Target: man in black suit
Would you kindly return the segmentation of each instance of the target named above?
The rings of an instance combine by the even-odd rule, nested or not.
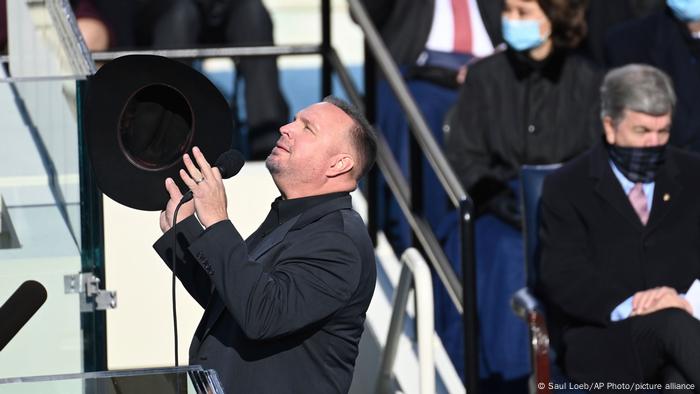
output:
[[[218,169],[210,167],[198,149],[193,150],[197,167],[187,154],[184,159],[187,170],[181,170],[180,175],[195,197],[179,210],[182,221],[176,228],[179,247],[177,274],[186,289],[206,309],[190,346],[190,363],[216,369],[227,393],[345,393],[349,389],[366,311],[375,288],[376,272],[373,248],[362,219],[352,208],[349,192],[355,189],[358,181],[371,168],[376,152],[376,144],[371,127],[359,112],[340,100],[330,97],[299,112],[293,122],[280,128],[281,137],[265,162],[282,196],[273,202],[269,215],[260,226],[245,242],[227,217],[225,192]],[[170,229],[173,211],[181,195],[171,178],[165,183],[171,199],[161,217],[161,228],[166,234],[153,246],[167,263],[170,259],[174,233]]]
[[[609,71],[601,87],[602,116],[606,141],[563,167],[545,180],[541,202],[542,228],[542,254],[541,277],[552,329],[559,328],[560,332],[553,339],[568,376],[579,382],[616,382],[633,383],[658,382],[694,385],[694,391],[700,388],[700,313],[684,296],[695,279],[700,278],[700,181],[700,158],[667,145],[675,99],[671,82],[666,74],[650,66],[631,65]]]

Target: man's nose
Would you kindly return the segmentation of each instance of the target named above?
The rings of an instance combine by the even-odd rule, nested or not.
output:
[[[658,132],[654,131],[652,132],[647,133],[646,137],[645,146],[650,147],[656,146],[660,145],[661,139],[660,140],[660,135]]]
[[[288,137],[290,136],[292,123],[289,123],[282,126],[281,126],[279,130],[281,135],[285,135]]]

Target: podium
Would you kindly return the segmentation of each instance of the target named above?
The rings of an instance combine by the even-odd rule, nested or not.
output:
[[[224,394],[218,376],[214,370],[206,370],[199,366],[182,367],[94,372],[71,374],[10,378],[0,379],[0,393],[7,394],[42,393],[65,394],[150,394],[154,393],[167,394]]]

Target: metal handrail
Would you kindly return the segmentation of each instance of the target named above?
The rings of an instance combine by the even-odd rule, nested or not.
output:
[[[386,342],[382,356],[375,393],[381,394],[390,392],[392,383],[393,369],[400,338],[403,332],[405,313],[410,290],[414,289],[416,332],[418,348],[419,370],[419,393],[424,394],[435,394],[435,371],[433,353],[433,335],[434,331],[433,298],[432,282],[430,269],[420,253],[415,248],[408,248],[401,257],[402,267],[399,281],[395,291],[392,313]]]
[[[448,259],[429,225],[421,218],[412,213],[410,189],[383,136],[380,133],[377,137],[378,141],[378,150],[377,161],[393,194],[397,197],[397,201],[409,224],[415,233],[438,276],[444,284],[449,296],[459,313],[463,314],[462,286]]]
[[[366,52],[371,53],[395,95],[408,120],[412,134],[441,183],[452,203],[459,210],[460,224],[460,246],[462,277],[461,293],[463,302],[454,305],[462,305],[463,310],[465,349],[465,384],[467,392],[476,394],[478,390],[477,384],[478,376],[478,328],[476,298],[476,267],[474,249],[473,218],[474,207],[472,199],[464,190],[431,133],[404,81],[398,68],[360,0],[348,0],[350,10],[356,22],[364,32]],[[439,256],[444,254],[438,243],[436,248],[426,248],[427,254],[436,269],[441,266]],[[428,234],[433,234],[428,225],[415,225],[411,223],[419,241],[425,247],[424,237]],[[449,279],[450,274],[439,276],[453,299],[457,288]],[[398,201],[410,223],[415,218],[414,212],[406,213],[406,203]],[[417,192],[410,201],[420,201],[421,195]],[[371,88],[366,86],[366,95],[372,95]],[[374,78],[368,75],[367,68],[373,69],[366,65],[365,78]],[[383,155],[379,154],[379,163],[381,168]],[[366,54],[365,64],[372,62]],[[448,264],[446,272],[454,272]],[[420,227],[427,231],[415,230]],[[375,226],[370,219],[370,227]],[[400,195],[391,188],[395,195]]]
[[[151,54],[170,58],[187,59],[214,57],[236,57],[259,56],[304,55],[313,55],[322,53],[322,47],[319,45],[283,45],[281,46],[240,46],[236,47],[228,46],[212,48],[188,48],[182,49],[144,50],[140,49],[116,51],[93,52],[92,56],[95,61],[107,61],[127,55],[136,54]]]
[[[396,94],[398,101],[405,112],[414,134],[427,158],[442,184],[454,206],[459,207],[462,201],[470,199],[446,159],[440,148],[433,138],[429,128],[423,117],[420,115],[420,111],[407,88],[395,63],[364,7],[359,0],[348,0],[349,5],[356,22],[362,29],[374,57],[392,89]]]

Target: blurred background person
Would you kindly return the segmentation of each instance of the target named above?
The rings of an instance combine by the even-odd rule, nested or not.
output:
[[[596,63],[601,66],[606,66],[605,51],[605,39],[610,30],[621,23],[648,15],[652,12],[662,9],[665,4],[665,0],[589,0],[586,16],[588,31],[587,36],[581,44],[581,48],[584,54],[589,57]]]
[[[108,23],[105,20],[93,0],[71,0],[70,3],[74,11],[79,29],[83,37],[88,48],[92,51],[105,51],[115,43],[112,30]]]
[[[667,7],[642,19],[631,21],[614,29],[609,36],[606,45],[606,53],[610,66],[615,67],[632,63],[642,63],[652,65],[666,72],[672,79],[678,100],[674,115],[670,144],[685,149],[700,152],[700,112],[695,108],[700,98],[700,0],[667,0]]]
[[[521,219],[516,186],[519,168],[524,164],[543,164],[567,161],[594,144],[603,135],[597,120],[599,106],[598,89],[602,75],[594,64],[573,52],[586,35],[585,11],[587,2],[580,0],[506,0],[503,15],[503,35],[509,49],[474,63],[470,68],[456,104],[456,117],[446,144],[447,155],[460,180],[475,202],[478,219],[475,223],[478,307],[480,319],[481,363],[481,377],[508,380],[518,379],[523,385],[530,370],[527,327],[511,310],[509,300],[514,292],[525,285],[524,261],[520,229]],[[454,217],[447,233],[447,250],[454,265],[459,255],[456,228],[458,219]],[[453,327],[447,331],[461,339],[461,321],[456,314],[452,319]],[[463,349],[460,342],[452,348],[458,353]],[[462,354],[456,354],[452,361],[460,363]]]
[[[456,101],[458,88],[463,81],[467,65],[476,59],[492,54],[495,47],[502,42],[500,24],[502,0],[364,0],[363,2],[401,72],[413,97],[439,145],[443,144],[443,124],[447,111]],[[384,135],[405,176],[410,179],[410,160],[420,160],[422,167],[423,213],[434,229],[448,210],[448,200],[443,188],[425,159],[409,157],[409,125],[400,105],[385,79],[380,75],[377,86],[377,125]],[[410,245],[410,229],[389,189],[385,187],[382,193],[384,198],[384,213],[380,223],[398,254]]]
[[[98,0],[101,7],[118,28],[114,30],[122,48],[184,49],[205,46],[245,46],[274,45],[272,21],[268,11],[260,0],[128,0],[117,2],[109,0]],[[234,96],[231,103],[238,118],[236,96],[241,80],[244,84],[245,124],[237,124],[237,129],[241,134],[235,138],[247,135],[247,140],[240,141],[242,150],[246,151],[248,158],[255,160],[264,160],[274,146],[279,136],[279,127],[287,123],[289,119],[289,109],[280,87],[276,57],[243,57],[235,60],[236,76],[234,83]]]
[[[92,51],[103,51],[108,49],[114,42],[113,32],[111,27],[105,19],[93,0],[70,0],[70,4],[75,15],[78,27],[88,48]],[[7,5],[6,0],[0,0],[0,53],[7,52]]]

